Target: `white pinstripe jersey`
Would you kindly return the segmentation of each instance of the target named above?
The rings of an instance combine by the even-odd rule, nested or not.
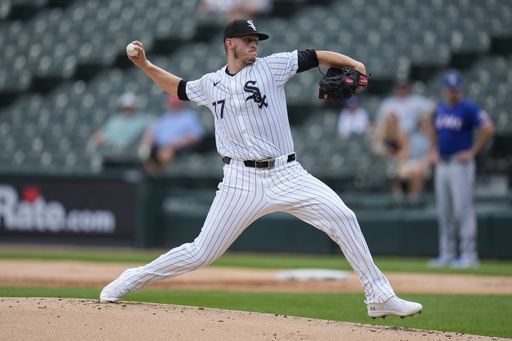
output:
[[[253,64],[249,65],[232,77],[226,73],[226,66],[215,72],[207,74],[197,80],[187,82],[186,91],[188,98],[200,105],[207,105],[215,116],[215,130],[217,149],[220,155],[239,160],[256,160],[276,157],[292,153],[294,148],[288,116],[284,86],[291,77],[296,74],[298,67],[298,51],[278,53],[262,58],[257,58]]]

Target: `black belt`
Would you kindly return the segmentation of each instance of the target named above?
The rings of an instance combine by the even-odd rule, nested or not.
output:
[[[259,160],[247,160],[243,161],[245,166],[248,167],[256,168],[261,169],[271,169],[275,167],[275,160],[276,159],[272,158],[271,159]],[[296,158],[295,153],[291,153],[293,154],[289,154],[287,158],[287,162],[291,162],[295,160]],[[231,160],[231,158],[227,157],[223,157],[222,160],[225,164],[230,164]]]

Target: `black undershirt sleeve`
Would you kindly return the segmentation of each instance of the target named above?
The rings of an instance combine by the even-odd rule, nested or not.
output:
[[[297,73],[303,72],[315,67],[319,67],[319,63],[316,52],[314,49],[307,49],[303,51],[298,51],[298,68]]]
[[[179,99],[183,101],[189,101],[189,99],[186,93],[186,87],[187,81],[181,79],[178,86],[177,94]]]

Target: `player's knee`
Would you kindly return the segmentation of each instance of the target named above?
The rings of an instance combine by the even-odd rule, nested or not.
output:
[[[350,223],[357,222],[357,218],[355,212],[351,210],[349,208],[345,214],[346,219],[349,220]]]
[[[201,267],[206,266],[212,263],[217,257],[214,256],[215,253],[210,250],[208,252],[203,248],[199,246],[195,242],[188,245],[188,251],[190,266],[197,268]]]
[[[353,211],[347,208],[347,209],[343,211],[343,214],[338,215],[339,219],[338,220],[338,224],[340,227],[353,226],[358,225],[358,223],[356,215]]]

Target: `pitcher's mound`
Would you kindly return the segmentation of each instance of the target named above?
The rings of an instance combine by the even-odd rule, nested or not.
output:
[[[392,327],[368,325],[267,314],[151,303],[123,302],[116,304],[101,304],[96,300],[52,298],[0,298],[0,317],[3,326],[1,334],[3,340],[51,340],[55,341],[82,340],[152,340],[202,340],[217,341],[247,340],[253,341],[284,340],[288,341],[297,340],[418,340],[448,339],[452,341],[461,340],[499,340],[496,338]]]

